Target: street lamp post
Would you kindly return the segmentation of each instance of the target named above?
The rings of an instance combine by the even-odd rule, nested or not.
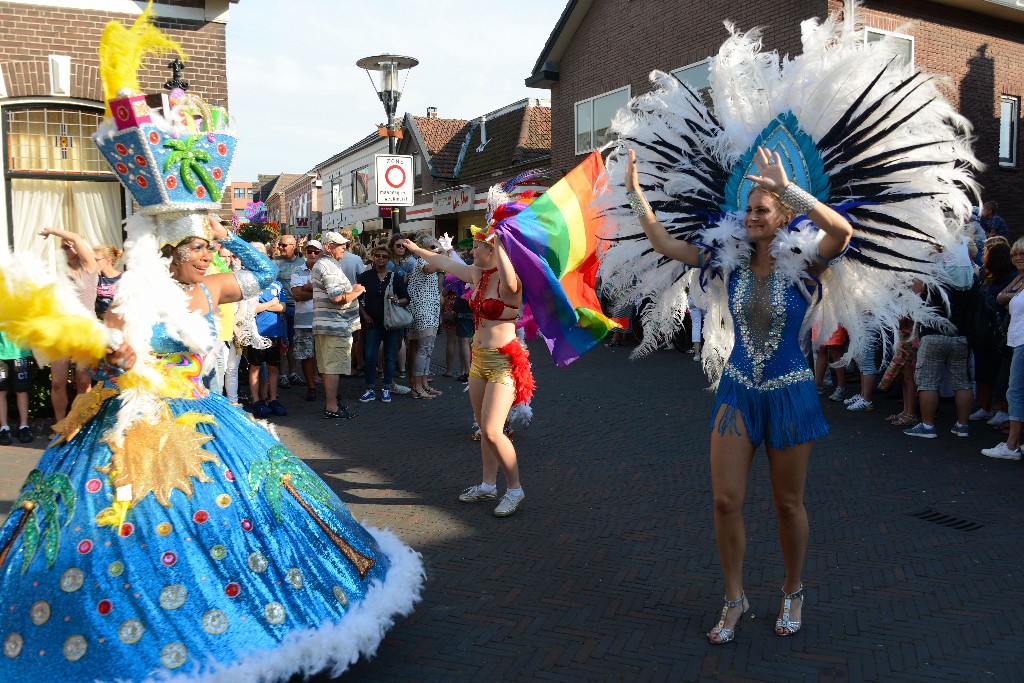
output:
[[[404,85],[404,81],[399,85],[399,78],[402,71],[409,71],[418,64],[418,60],[410,57],[387,54],[359,59],[356,65],[366,71],[383,106],[387,117],[387,131],[389,154],[395,154],[398,125],[395,116]],[[391,211],[392,234],[399,234],[399,207],[393,206]],[[373,79],[372,71],[380,72],[379,83]]]

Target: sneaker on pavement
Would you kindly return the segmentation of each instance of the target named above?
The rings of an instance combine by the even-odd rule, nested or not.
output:
[[[503,517],[513,515],[525,498],[525,494],[518,496],[514,496],[507,491],[503,496],[493,512],[494,516]]]
[[[303,377],[297,373],[293,373],[288,376],[290,385],[295,386],[306,386],[307,383]]]
[[[283,416],[287,415],[287,411],[285,407],[281,404],[279,400],[275,399],[268,404],[268,406],[273,413],[278,416]]]
[[[35,437],[30,427],[26,426],[21,426],[18,431],[18,438],[20,443],[29,443],[33,441]]]
[[[289,377],[286,375],[282,374],[279,378],[278,382],[278,386],[282,388],[287,388],[290,386]]]
[[[843,387],[837,387],[833,393],[829,395],[829,401],[843,401],[845,396],[845,391]]]
[[[390,390],[385,388],[386,389],[382,389],[382,396],[381,400],[385,403],[390,403],[392,399],[391,392]]]
[[[474,485],[464,490],[459,496],[460,502],[476,502],[495,499],[497,496],[496,488],[489,491],[483,489],[480,485]]]
[[[12,437],[11,432],[9,428],[5,427],[0,432],[0,445],[12,445]]]
[[[864,400],[859,394],[854,402],[847,403],[847,410],[857,412],[869,412],[874,410],[873,402]]]
[[[927,425],[922,422],[911,428],[903,430],[903,433],[908,436],[932,439],[937,438],[937,431],[935,427]]]
[[[994,416],[993,412],[983,408],[979,408],[969,416],[969,421],[973,421],[988,420]]]
[[[995,427],[1000,427],[1010,421],[1008,413],[1001,411],[997,411],[987,422],[988,425]]]
[[[254,416],[261,419],[269,416],[273,411],[271,407],[264,401],[256,401],[252,406],[252,412]]]
[[[394,394],[401,395],[406,395],[411,394],[412,391],[410,387],[396,383],[392,386],[391,390]]]
[[[693,356],[693,360],[696,362],[700,362],[701,360],[701,354],[696,352]]]
[[[372,389],[367,389],[358,399],[359,402],[364,403],[374,401],[376,397],[375,391]],[[384,391],[387,392],[386,388]]]
[[[951,433],[956,436],[963,438],[970,437],[969,429],[969,425],[962,425],[957,423],[951,428]]]
[[[995,447],[981,450],[981,453],[986,456],[999,459],[1004,459],[1017,461],[1021,460],[1021,451],[1019,447],[1016,449],[1009,449],[1004,441]]]
[[[843,400],[844,404],[848,405],[852,404],[858,400],[863,400],[861,395],[859,393],[846,398]]]

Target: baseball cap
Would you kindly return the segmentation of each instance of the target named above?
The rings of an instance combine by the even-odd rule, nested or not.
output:
[[[331,244],[344,245],[350,241],[338,232],[334,231],[330,231],[322,234],[323,242],[326,244]]]
[[[323,246],[320,241],[313,239],[315,240],[310,240],[306,243],[305,247],[313,247],[322,251],[323,250]]]

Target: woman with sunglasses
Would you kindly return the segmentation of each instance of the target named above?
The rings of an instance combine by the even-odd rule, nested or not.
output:
[[[391,401],[391,391],[396,364],[396,358],[401,330],[385,329],[384,324],[384,310],[386,297],[401,307],[409,305],[409,296],[405,279],[388,268],[393,251],[382,245],[378,245],[371,250],[372,267],[359,275],[357,280],[366,290],[360,298],[360,314],[362,321],[362,331],[365,337],[364,348],[364,372],[366,389],[358,400],[364,403],[376,400],[376,382],[378,354],[382,346],[384,355],[381,400],[386,403]],[[388,294],[389,285],[393,291]]]

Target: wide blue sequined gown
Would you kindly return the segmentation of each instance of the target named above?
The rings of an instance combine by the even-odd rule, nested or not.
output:
[[[210,395],[200,382],[201,359],[157,328],[153,341],[168,387],[160,402],[167,411],[157,423],[127,430],[126,457],[115,462],[113,450],[100,439],[114,422],[121,399],[112,395],[69,441],[51,444],[28,479],[8,521],[0,531],[0,552],[7,551],[0,569],[0,682],[140,681],[168,675],[215,681],[277,680],[305,667],[314,670],[339,659],[346,664],[377,644],[396,612],[408,611],[419,590],[422,569],[418,557],[388,532],[364,530],[320,479],[260,424],[218,395]],[[116,465],[128,462],[133,473],[132,489],[146,493],[132,508],[117,502]],[[118,388],[116,381],[106,381],[102,388],[113,394]]]
[[[824,419],[812,374],[800,346],[800,329],[809,303],[789,278],[774,271],[766,277],[757,276],[746,266],[734,271],[729,281],[729,303],[734,325],[735,343],[720,380],[711,416],[711,427],[722,433],[741,429],[738,417],[742,418],[742,427],[755,447],[763,441],[772,448],[781,449],[818,439],[828,434],[828,426]]]

